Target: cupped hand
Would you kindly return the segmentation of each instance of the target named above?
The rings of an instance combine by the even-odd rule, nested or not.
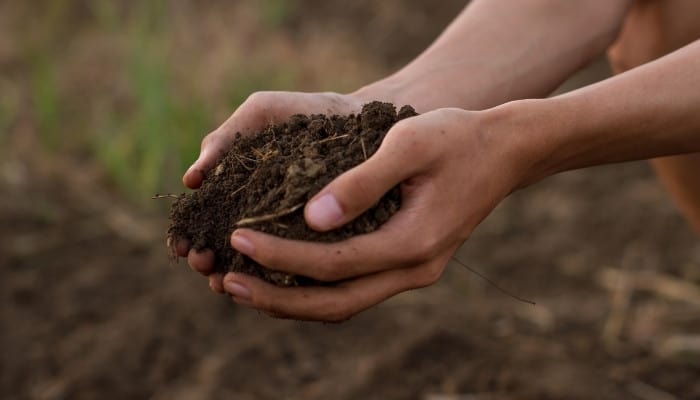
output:
[[[207,171],[214,167],[219,159],[230,146],[238,132],[244,135],[253,133],[271,123],[282,123],[294,114],[343,114],[358,113],[361,109],[362,104],[369,100],[353,95],[345,95],[328,92],[320,93],[274,92],[255,92],[219,127],[204,138],[202,142],[200,156],[183,176],[183,183],[192,190],[200,187]],[[175,250],[178,256],[186,257],[191,268],[209,277],[210,288],[223,294],[222,274],[212,273],[214,255],[212,251],[206,249],[199,251],[190,248],[190,243],[183,239],[176,241]]]
[[[400,292],[433,284],[440,278],[450,258],[477,225],[509,193],[519,185],[524,159],[511,145],[515,141],[492,129],[487,112],[469,112],[457,109],[439,109],[398,122],[388,133],[378,151],[365,162],[339,176],[308,202],[305,208],[305,218],[309,226],[318,231],[326,231],[342,226],[376,203],[381,196],[397,184],[401,185],[402,205],[399,211],[376,231],[331,244],[288,240],[247,229],[238,229],[232,234],[231,243],[235,249],[270,269],[336,283],[331,286],[280,288],[243,273],[227,273],[222,285],[237,303],[257,309],[276,317],[305,320],[342,321]]]

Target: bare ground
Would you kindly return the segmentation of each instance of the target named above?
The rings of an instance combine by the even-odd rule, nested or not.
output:
[[[6,159],[2,169],[0,276],[0,398],[159,398],[316,399],[399,398],[438,399],[440,395],[472,395],[471,399],[700,399],[700,312],[700,246],[642,162],[574,172],[555,177],[510,198],[487,219],[456,257],[519,295],[537,301],[536,307],[505,297],[455,262],[436,286],[401,295],[345,323],[332,325],[275,320],[233,305],[227,298],[210,294],[205,282],[182,263],[169,266],[161,234],[167,225],[161,216],[132,212],[70,166],[47,173],[26,163]]]

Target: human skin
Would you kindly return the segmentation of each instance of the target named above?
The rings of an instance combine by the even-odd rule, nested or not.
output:
[[[608,51],[608,57],[615,73],[621,73],[653,60],[690,43],[700,37],[700,3],[695,0],[666,0],[664,1],[646,1],[638,3],[631,9],[626,18],[620,35]],[[697,171],[700,171],[700,153],[652,159],[651,163],[662,183],[672,195],[679,208],[685,215],[697,233],[700,234],[700,182]]]
[[[329,113],[334,114],[358,113],[364,103],[374,100],[385,100],[399,105],[411,104],[421,113],[445,107],[481,110],[517,99],[543,96],[549,93],[571,74],[605,51],[617,36],[630,0],[593,0],[585,2],[571,2],[559,0],[474,0],[430,47],[409,64],[394,74],[364,87],[350,94],[331,93],[255,92],[220,126],[203,139],[200,156],[184,175],[183,183],[193,190],[201,185],[205,172],[212,168],[238,132],[250,134],[270,123],[281,123],[293,114]],[[175,245],[179,256],[186,256],[191,267],[209,277],[209,284],[214,291],[223,292],[222,274],[211,273],[214,257],[210,250],[191,251],[186,241],[180,241]]]
[[[399,122],[390,132],[377,153],[368,161],[340,176],[307,204],[305,214],[309,226],[322,231],[342,225],[374,203],[389,188],[401,182],[403,197],[402,209],[378,231],[330,245],[285,240],[249,230],[236,230],[231,239],[233,247],[269,268],[341,283],[332,287],[278,288],[244,274],[229,273],[222,283],[220,275],[210,276],[210,286],[219,292],[225,288],[235,301],[279,317],[332,321],[343,320],[399,292],[432,284],[440,277],[448,260],[483,218],[508,194],[557,172],[591,165],[700,151],[700,121],[692,115],[700,100],[690,88],[697,87],[700,50],[698,45],[689,46],[668,57],[594,86],[552,99],[518,101],[480,112],[438,108],[448,104],[480,109],[512,99],[545,94],[588,59],[603,51],[614,39],[627,7],[626,2],[592,6],[541,0],[518,3],[527,8],[515,13],[505,32],[490,32],[488,37],[498,37],[505,46],[516,40],[513,51],[493,51],[496,66],[518,61],[521,68],[509,75],[506,68],[492,79],[473,79],[474,91],[429,90],[428,77],[438,76],[432,87],[456,86],[446,75],[472,76],[464,70],[489,75],[482,65],[469,62],[469,56],[446,58],[459,42],[453,38],[472,33],[469,29],[495,12],[505,12],[502,1],[478,2],[466,10],[436,43],[410,65],[393,76],[350,95],[331,94],[263,93],[252,96],[224,125],[204,140],[202,156],[183,178],[188,187],[200,186],[202,171],[212,167],[220,151],[236,131],[246,132],[261,126],[264,116],[284,117],[297,112],[355,112],[364,101],[376,98],[416,104],[423,115]],[[536,28],[552,17],[550,8],[554,3],[577,9],[573,14],[598,28],[564,34],[569,25],[561,23],[562,35],[539,35]],[[189,251],[189,263],[202,273],[209,273],[214,254]],[[521,54],[517,51],[530,40],[555,36],[549,42]],[[531,22],[523,34],[509,34],[524,13]],[[177,253],[188,254],[188,245],[180,241]],[[515,85],[526,76],[527,88]]]

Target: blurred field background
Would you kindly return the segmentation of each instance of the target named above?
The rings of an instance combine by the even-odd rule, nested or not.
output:
[[[250,93],[261,89],[350,91],[396,69],[430,43],[465,4],[461,1],[213,0],[151,0],[136,2],[101,0],[0,0],[0,347],[0,397],[26,399],[154,398],[319,399],[621,399],[659,400],[700,398],[700,246],[644,163],[630,163],[563,174],[512,196],[490,216],[456,256],[518,294],[538,302],[534,308],[503,296],[455,263],[440,283],[431,288],[402,295],[340,326],[277,321],[233,306],[227,299],[209,294],[207,284],[182,263],[169,266],[164,245],[167,204],[149,199],[156,192],[181,192],[180,176],[198,154],[200,138],[224,120]],[[608,76],[602,60],[585,69],[561,88],[561,92]]]
[[[198,154],[200,138],[224,119],[252,92],[263,89],[348,91],[379,77],[410,58],[436,34],[449,15],[460,8],[458,2],[442,4],[430,15],[443,14],[440,23],[430,21],[429,28],[421,32],[425,16],[415,9],[411,27],[399,22],[402,5],[397,2],[378,5],[275,0],[265,1],[216,1],[206,2],[153,0],[137,2],[58,0],[32,2],[2,1],[0,56],[2,68],[0,122],[4,137],[99,166],[109,184],[136,201],[149,197],[145,194],[177,188],[180,174]]]

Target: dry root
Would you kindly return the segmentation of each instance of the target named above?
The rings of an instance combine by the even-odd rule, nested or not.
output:
[[[251,225],[257,223],[269,221],[273,220],[292,213],[303,207],[305,203],[301,203],[292,207],[273,213],[255,217],[244,218],[235,223],[236,226],[240,226]]]

